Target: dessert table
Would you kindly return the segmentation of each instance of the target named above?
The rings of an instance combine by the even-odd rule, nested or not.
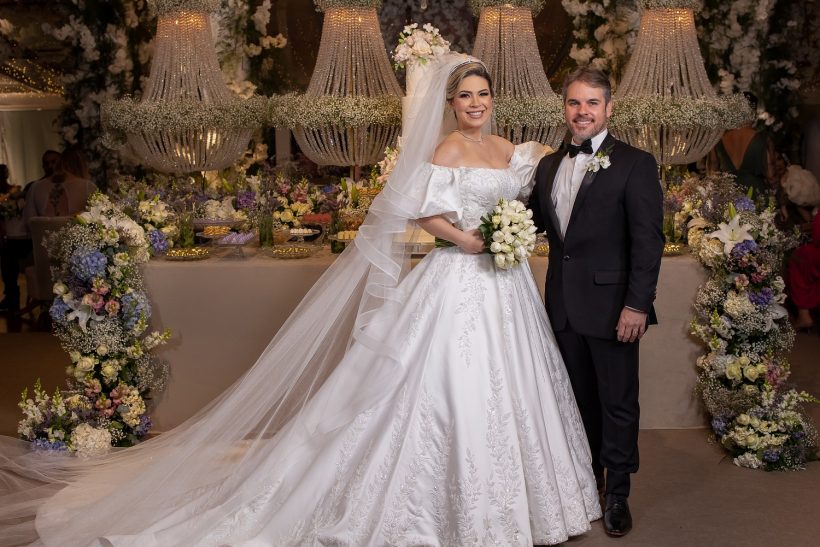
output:
[[[168,344],[158,349],[158,355],[170,363],[170,377],[166,390],[155,398],[152,416],[155,431],[165,431],[181,423],[210,401],[251,367],[273,336],[310,288],[336,258],[326,248],[310,258],[295,260],[277,260],[248,248],[244,259],[231,254],[200,261],[180,262],[158,259],[148,262],[145,271],[146,288],[152,302],[154,325],[160,328],[170,328],[173,336]],[[692,257],[679,256],[663,258],[656,304],[660,324],[651,328],[641,342],[641,428],[693,428],[707,425],[700,402],[694,394],[695,360],[702,350],[687,332],[697,287],[706,279],[706,274]],[[547,265],[546,257],[530,257],[530,266],[542,294]]]

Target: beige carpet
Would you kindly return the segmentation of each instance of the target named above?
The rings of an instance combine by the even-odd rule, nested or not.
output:
[[[734,467],[717,446],[709,444],[707,429],[699,430],[643,430],[640,437],[641,470],[633,480],[633,489],[630,501],[635,525],[633,532],[621,539],[607,538],[600,522],[593,523],[593,531],[569,541],[571,546],[694,546],[795,547],[820,545],[820,463],[811,463],[805,471],[784,473],[767,473]],[[45,387],[52,389],[63,381],[66,358],[55,339],[48,334],[24,332],[17,334],[0,334],[0,433],[14,436],[20,412],[16,407],[21,389],[41,377]],[[801,388],[820,396],[820,336],[800,334],[792,356],[793,380]],[[813,405],[810,411],[816,423],[820,423],[820,405]]]

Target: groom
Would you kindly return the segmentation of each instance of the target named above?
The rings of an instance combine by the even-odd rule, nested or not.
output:
[[[630,491],[630,474],[638,470],[638,434],[639,424],[638,373],[639,341],[649,324],[657,323],[653,307],[663,248],[662,221],[662,194],[656,162],[651,155],[618,140],[607,132],[607,123],[612,111],[611,88],[607,75],[598,70],[584,66],[568,76],[563,86],[564,116],[572,138],[571,144],[542,159],[535,174],[536,180],[530,204],[539,231],[547,230],[550,248],[546,287],[546,306],[569,376],[588,436],[599,493],[605,493],[604,529],[610,536],[623,536],[633,527],[627,499]]]

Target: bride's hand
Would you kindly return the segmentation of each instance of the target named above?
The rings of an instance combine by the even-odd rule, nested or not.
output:
[[[478,229],[473,229],[475,230],[464,231],[460,241],[456,242],[459,247],[466,252],[472,254],[478,254],[483,252],[485,248],[485,243],[483,237]]]

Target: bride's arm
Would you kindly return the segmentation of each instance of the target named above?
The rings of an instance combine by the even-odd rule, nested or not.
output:
[[[484,242],[483,238],[478,230],[463,231],[457,228],[440,215],[430,217],[420,218],[416,220],[417,224],[427,232],[435,237],[449,241],[453,243],[468,253],[477,254],[484,251]]]

